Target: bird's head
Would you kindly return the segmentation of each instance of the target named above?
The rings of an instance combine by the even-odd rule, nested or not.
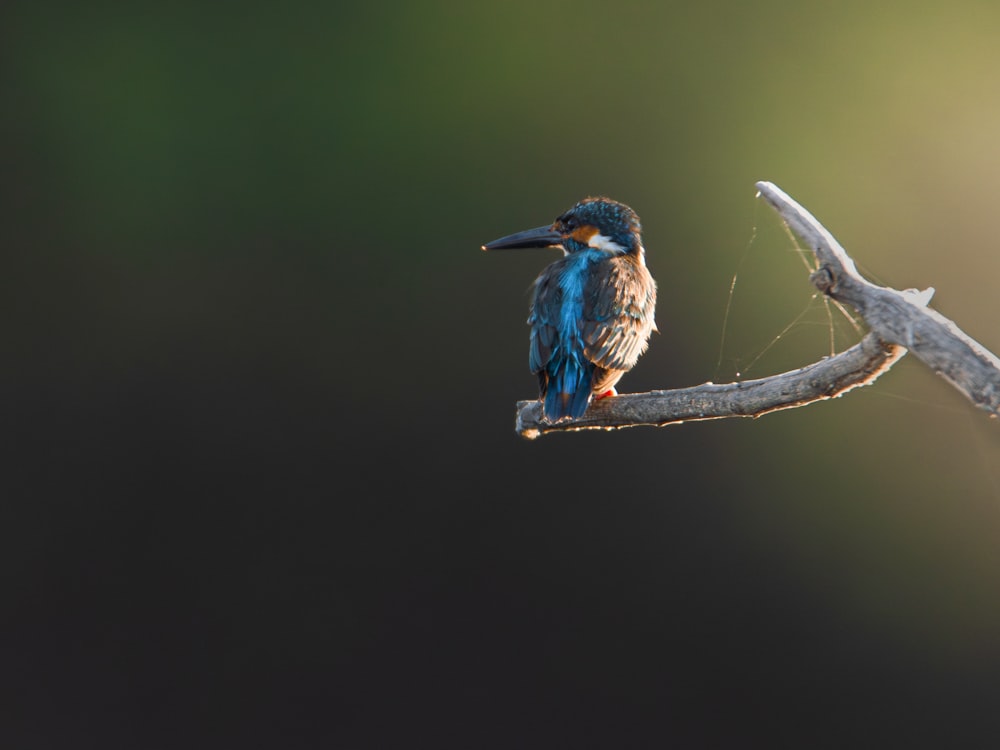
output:
[[[515,233],[483,245],[483,250],[543,247],[560,247],[568,254],[591,248],[617,254],[642,254],[641,227],[639,219],[635,212],[624,204],[605,197],[590,197],[581,201],[562,214],[550,225]]]

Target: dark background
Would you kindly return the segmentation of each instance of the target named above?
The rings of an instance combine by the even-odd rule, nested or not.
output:
[[[795,246],[753,187],[771,179],[820,218],[873,278],[898,288],[935,286],[934,306],[993,351],[999,351],[996,282],[1000,269],[995,218],[1000,185],[1000,11],[994,3],[766,3],[416,3],[132,6],[8,3],[0,13],[2,176],[0,298],[2,457],[0,512],[0,745],[12,748],[497,748],[994,747],[1000,735],[1000,437],[995,423],[910,357],[874,385],[840,399],[759,419],[522,439],[513,432],[515,402],[536,394],[527,363],[528,286],[553,253],[481,254],[483,241],[548,222],[585,195],[604,193],[632,205],[643,219],[649,266],[659,284],[658,333],[622,392],[764,376],[808,363],[859,338],[814,296]]]

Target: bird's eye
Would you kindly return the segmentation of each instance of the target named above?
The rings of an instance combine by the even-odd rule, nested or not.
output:
[[[570,230],[574,229],[577,224],[575,217],[569,215],[565,215],[559,219],[565,229]]]

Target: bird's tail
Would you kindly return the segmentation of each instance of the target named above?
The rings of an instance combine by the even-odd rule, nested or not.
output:
[[[544,406],[545,417],[553,422],[566,417],[577,418],[585,414],[591,399],[591,390],[595,365],[586,361],[580,361],[573,357],[569,357],[549,366],[543,374]]]

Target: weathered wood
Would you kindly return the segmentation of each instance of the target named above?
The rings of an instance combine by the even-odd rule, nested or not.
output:
[[[624,394],[595,401],[585,414],[579,419],[551,424],[542,420],[541,405],[538,400],[518,402],[517,432],[530,439],[547,432],[592,429],[608,430],[641,425],[656,426],[730,417],[756,417],[778,410],[792,408],[838,396],[854,388],[872,382],[906,352],[902,347],[884,344],[869,333],[856,345],[844,352],[797,370],[759,379],[723,384],[706,383],[698,386],[636,394]]]
[[[759,181],[757,187],[761,194],[797,234],[810,245],[819,263],[819,269],[812,277],[814,284],[827,295],[854,308],[862,315],[870,330],[884,341],[906,347],[915,356],[951,383],[977,406],[994,415],[1000,414],[1000,359],[957,327],[952,321],[926,306],[933,291],[897,290],[872,284],[859,274],[854,263],[834,237],[803,208],[772,183]]]

